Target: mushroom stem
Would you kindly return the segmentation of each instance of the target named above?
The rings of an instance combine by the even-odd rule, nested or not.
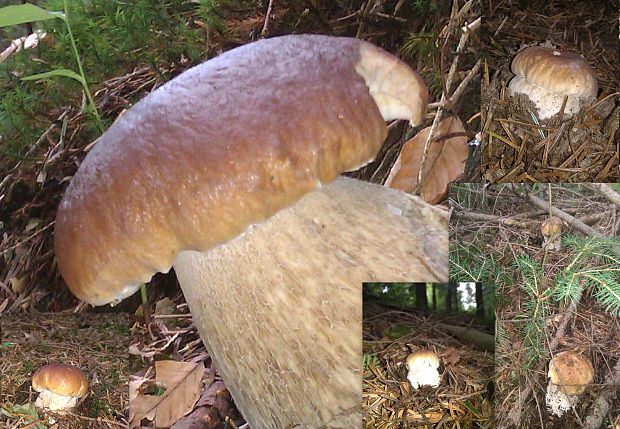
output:
[[[308,195],[291,207],[280,212],[262,224],[251,227],[240,237],[204,253],[193,251],[181,252],[173,265],[200,334],[238,406],[251,427],[264,429],[292,427],[361,427],[361,335],[362,283],[369,281],[447,281],[447,217],[444,212],[402,192],[351,179],[340,178],[336,182]]]

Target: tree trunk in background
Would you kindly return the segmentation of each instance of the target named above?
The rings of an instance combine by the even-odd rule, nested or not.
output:
[[[476,311],[476,316],[481,319],[485,317],[484,305],[483,298],[482,284],[480,283],[476,283],[475,286]]]
[[[450,293],[453,301],[452,303],[452,307],[457,313],[461,308],[458,298],[457,288],[457,284],[454,283],[449,285]]]
[[[453,285],[449,284],[446,287],[446,311],[447,313],[451,313],[452,309],[452,304],[453,300],[452,295],[452,286]]]
[[[423,310],[428,310],[428,302],[426,288],[426,283],[419,283],[411,286],[415,287],[416,303],[416,308]]]
[[[432,306],[433,312],[436,312],[437,310],[437,302],[436,287],[436,283],[433,283],[432,286]]]

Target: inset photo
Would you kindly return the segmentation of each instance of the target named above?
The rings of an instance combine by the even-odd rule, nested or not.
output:
[[[520,1],[516,2],[491,0],[483,4],[484,15],[482,36],[484,56],[481,109],[482,115],[482,173],[484,182],[617,182],[619,177],[617,144],[620,110],[618,106],[620,79],[620,63],[618,59],[618,3],[614,0],[599,0],[584,2],[565,0],[549,2]]]
[[[129,333],[129,318],[124,314],[107,313],[103,314],[62,312],[58,313],[2,313],[2,335],[0,347],[2,362],[0,369],[0,388],[2,408],[0,415],[0,426],[15,428],[55,428],[72,429],[95,428],[127,428],[126,411],[128,399],[129,363],[128,357]]]
[[[494,356],[495,345],[494,286],[471,282],[446,284],[432,283],[365,283],[363,287],[363,410],[364,428],[433,428],[448,427],[493,428]]]
[[[450,203],[453,210],[451,220],[450,279],[471,279],[495,283],[497,304],[495,410],[498,428],[585,428],[589,429],[613,427],[620,417],[620,282],[620,220],[617,216],[620,186],[601,184],[511,184],[484,186],[477,184],[461,184],[450,187]]]

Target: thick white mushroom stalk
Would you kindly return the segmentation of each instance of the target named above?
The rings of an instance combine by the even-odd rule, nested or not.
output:
[[[319,428],[361,428],[362,283],[372,281],[419,281],[446,279],[447,237],[445,229],[447,219],[444,213],[406,194],[368,183],[343,178],[317,192],[308,195],[294,206],[280,212],[263,224],[252,227],[242,236],[207,253],[187,251],[181,253],[173,265],[199,331],[239,408],[252,428],[279,429],[290,427]]]

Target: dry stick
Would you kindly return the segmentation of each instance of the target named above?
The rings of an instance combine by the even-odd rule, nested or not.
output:
[[[362,12],[360,18],[360,24],[357,31],[355,38],[361,38],[365,26],[365,22],[368,15],[369,14],[373,4],[373,0],[368,0],[366,4],[361,7],[363,7]]]
[[[415,194],[420,196],[423,172],[428,157],[428,153],[432,139],[439,122],[440,122],[443,115],[443,109],[442,105],[446,103],[446,93],[450,90],[457,68],[460,55],[464,49],[470,34],[480,27],[480,19],[476,19],[470,24],[461,28],[462,32],[446,81],[446,85],[441,97],[439,106],[424,146],[422,156],[418,173]]]
[[[602,421],[609,411],[610,403],[612,402],[613,398],[620,388],[620,358],[611,373],[607,377],[605,381],[607,385],[600,394],[590,410],[590,414],[586,419],[584,429],[597,429],[602,427]]]
[[[611,202],[620,208],[620,195],[612,189],[609,185],[601,183],[596,184],[592,184],[586,185],[589,187],[600,195],[604,197]]]
[[[265,37],[267,35],[268,31],[268,27],[270,16],[272,12],[273,2],[275,0],[269,0],[269,2],[267,10],[263,27],[261,31],[261,36]]]
[[[580,221],[575,218],[564,211],[559,209],[555,207],[550,207],[550,214],[556,216],[560,218],[578,230],[589,236],[599,237],[603,237],[604,235]],[[536,206],[542,209],[547,209],[548,205],[546,202],[539,198],[534,195],[528,193],[527,197],[530,202]]]
[[[41,135],[37,140],[29,149],[24,156],[25,159],[32,155],[38,147],[48,136],[51,131],[57,127],[56,122],[58,121],[62,121],[67,114],[69,110],[64,110],[58,117]],[[9,174],[7,174],[0,184],[0,191],[4,188],[12,176],[10,173],[14,172],[21,166],[24,161],[20,160],[9,170]]]

